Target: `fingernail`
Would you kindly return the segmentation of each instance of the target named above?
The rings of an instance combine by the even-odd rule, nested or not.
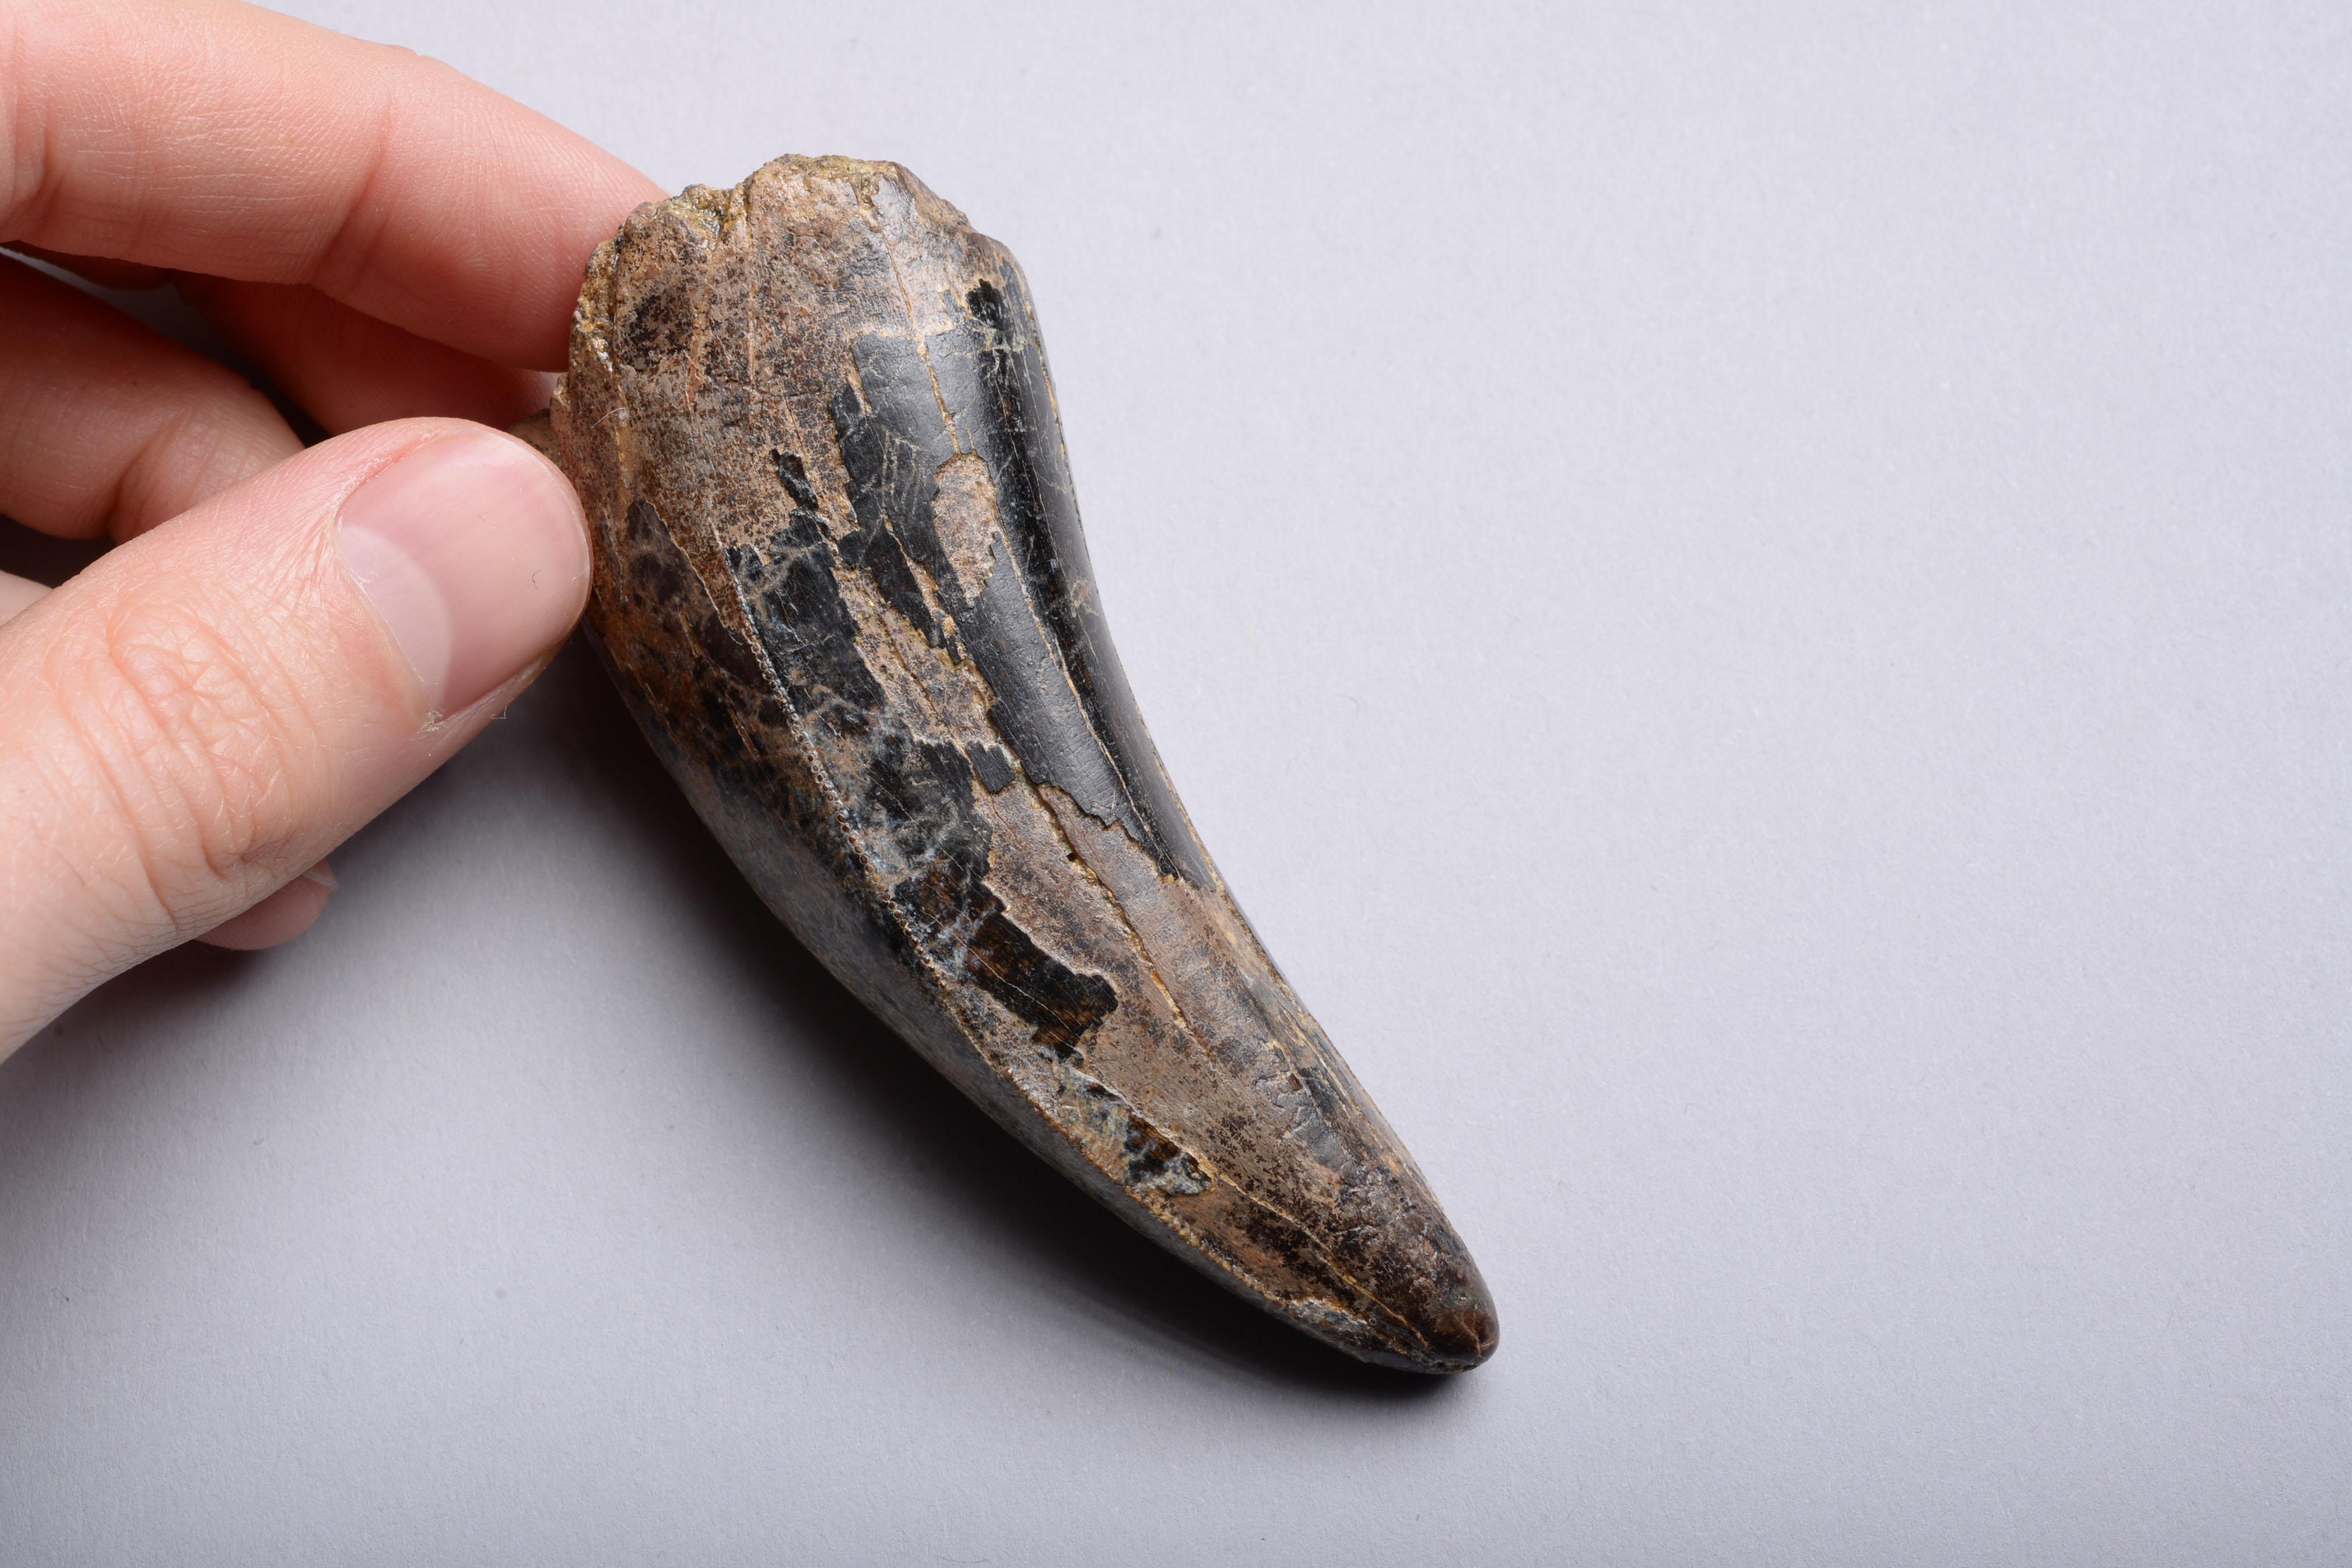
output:
[[[554,646],[568,631],[583,603],[589,567],[583,516],[573,489],[551,468],[518,441],[484,428],[436,437],[364,482],[343,503],[337,536],[340,553],[415,672],[435,715],[457,711],[486,696]]]

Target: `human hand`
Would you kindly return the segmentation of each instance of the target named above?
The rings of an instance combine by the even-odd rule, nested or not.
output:
[[[118,545],[54,592],[0,571],[0,1057],[104,979],[191,937],[233,947],[269,946],[308,929],[332,892],[323,857],[477,733],[542,668],[585,605],[589,563],[579,503],[556,469],[494,429],[544,406],[587,255],[655,186],[576,136],[438,64],[236,4],[37,2],[0,16],[0,240],[115,287],[174,286],[333,438],[306,450],[271,403],[239,377],[30,266],[0,261],[0,512],[54,535],[111,536]]]

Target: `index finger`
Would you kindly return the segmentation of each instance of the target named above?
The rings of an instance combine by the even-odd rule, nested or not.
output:
[[[544,117],[413,51],[366,43],[240,3],[36,0],[0,14],[0,241],[263,282],[305,284],[410,331],[504,363],[561,368],[572,306],[589,254],[640,203],[664,194],[635,170]]]

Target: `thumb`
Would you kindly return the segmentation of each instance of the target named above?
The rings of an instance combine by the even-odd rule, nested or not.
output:
[[[0,627],[0,1057],[103,979],[236,916],[299,876],[478,731],[542,667],[583,607],[590,574],[579,501],[558,470],[518,439],[461,420],[412,419],[369,427],[313,447],[120,547]]]

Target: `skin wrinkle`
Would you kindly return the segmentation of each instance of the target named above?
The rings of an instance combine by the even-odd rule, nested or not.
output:
[[[357,179],[344,202],[341,218],[300,280],[333,296],[347,290],[354,281],[368,276],[381,258],[390,226],[387,214],[374,199],[391,157],[399,110],[399,98],[380,84],[367,152]]]
[[[305,741],[325,720],[301,696],[321,684],[321,670],[293,668],[262,652],[299,613],[304,595],[278,586],[300,569],[283,559],[212,616],[191,616],[186,605],[106,606],[97,620],[111,660],[90,657],[91,631],[43,645],[37,689],[45,689],[48,723],[26,727],[47,741],[15,753],[44,784],[29,804],[17,790],[16,812],[29,812],[35,831],[7,837],[57,846],[46,871],[10,885],[70,887],[78,896],[43,898],[41,908],[99,911],[99,921],[66,921],[89,932],[80,946],[101,959],[57,958],[85,979],[113,952],[141,959],[208,929],[301,869],[307,856],[289,856],[289,846],[331,799],[331,762]],[[216,627],[237,623],[241,611],[261,635],[232,640]],[[64,847],[85,846],[79,861]]]
[[[73,958],[71,945],[48,954],[47,969],[70,983],[103,974],[103,954],[126,943],[144,957],[156,931],[171,927],[171,915],[151,877],[121,875],[112,868],[137,857],[125,849],[134,837],[127,808],[94,753],[78,745],[32,748],[16,759],[32,771],[34,788],[18,788],[15,807],[30,818],[30,831],[6,836],[39,859],[43,869],[26,877],[11,871],[10,888],[68,884],[79,896],[41,900],[45,918],[80,937],[89,957]],[[70,721],[48,692],[52,728],[70,729]],[[94,817],[114,830],[97,835],[94,848],[87,844]]]
[[[248,832],[243,860],[210,868],[220,874],[196,890],[207,898],[174,897],[163,857],[150,850],[150,826],[132,803],[157,795],[145,783],[131,784],[117,748],[77,742],[105,734],[69,709],[78,672],[90,668],[85,631],[34,646],[34,668],[0,658],[0,683],[40,694],[16,732],[31,743],[0,754],[0,763],[12,762],[5,809],[27,830],[0,835],[0,838],[40,858],[30,872],[20,868],[25,854],[11,856],[9,887],[56,889],[38,902],[50,931],[45,969],[26,977],[39,1011],[26,1016],[37,1022],[94,981],[205,930],[301,867],[267,864],[281,849],[263,834]],[[250,585],[272,608],[261,629],[295,614],[301,596],[275,589],[298,563],[282,557]],[[108,605],[96,619],[102,625],[120,622],[120,607]],[[276,716],[307,712],[299,704],[279,703]],[[160,723],[170,717],[155,703],[151,717]],[[266,826],[268,814],[256,810],[251,820]],[[183,774],[201,793],[203,778]],[[299,689],[299,671],[287,677]]]
[[[116,503],[106,521],[107,531],[118,539],[132,536],[248,478],[300,447],[299,441],[257,392],[225,370],[217,378],[218,400],[183,405],[165,428],[152,436],[130,471],[132,478],[118,485]]]
[[[16,1040],[75,997],[131,963],[143,961],[185,940],[166,910],[152,900],[153,889],[139,876],[108,869],[130,859],[118,847],[84,864],[65,854],[60,840],[47,844],[39,869],[27,874],[12,865],[8,869],[10,887],[70,886],[79,896],[50,898],[44,904],[47,932],[38,969],[19,972],[17,984],[0,987],[0,998],[14,993],[30,1005],[12,1014],[0,1014],[0,1039]],[[52,797],[63,822],[86,822],[90,791]],[[149,901],[143,911],[136,907],[143,898]],[[75,940],[58,942],[60,933]]]
[[[299,446],[280,422],[285,445],[280,451],[260,451],[264,442],[247,438],[267,431],[232,431],[202,405],[183,402],[148,413],[151,423],[129,456],[114,466],[110,483],[102,470],[85,494],[103,493],[103,500],[73,507],[54,531],[73,537],[130,537],[251,476]],[[71,397],[61,397],[58,422],[79,429],[117,412],[103,404],[131,405],[120,409],[126,424],[144,411],[109,386],[99,386],[89,403],[97,406],[75,407]],[[49,444],[45,449],[62,460],[79,456],[63,444]],[[68,460],[39,465],[51,469],[71,468],[77,465]]]
[[[305,635],[287,635],[307,618],[316,622],[320,542],[278,554],[212,604],[180,588],[134,584],[40,647],[38,677],[64,736],[33,751],[49,782],[66,838],[129,847],[136,875],[119,870],[106,880],[137,889],[137,897],[108,899],[124,932],[163,931],[163,946],[205,929],[301,868],[309,857],[289,855],[289,847],[332,796],[320,784],[334,769],[314,742],[331,722],[306,694],[341,695]],[[85,820],[101,802],[113,831],[95,836]],[[60,778],[56,763],[74,756],[80,764]],[[330,622],[329,647],[342,641],[344,629]]]
[[[96,693],[98,710],[114,721],[121,763],[108,767],[137,831],[131,836],[158,889],[194,890],[199,879],[243,894],[257,870],[266,874],[301,819],[299,779],[309,772],[287,710],[300,714],[302,681],[289,679],[272,656],[254,647],[231,647],[209,617],[184,605],[168,605],[111,616],[106,627],[106,666],[121,681],[117,690]],[[77,730],[102,745],[108,731],[84,721]],[[162,800],[169,809],[159,816],[137,803]],[[177,910],[189,900],[165,894],[162,901]]]
[[[70,212],[62,212],[68,194],[56,110],[60,99],[73,102],[80,98],[82,79],[100,73],[83,69],[93,52],[77,35],[54,51],[63,68],[51,68],[47,75],[37,74],[48,62],[37,47],[19,58],[35,67],[20,96],[37,112],[39,163],[34,173],[29,216],[14,202],[7,211],[8,233],[39,234],[71,219]],[[90,233],[89,248],[100,254],[113,254],[117,248],[137,238],[142,224],[137,209],[116,217],[112,234],[101,229]],[[33,7],[22,14],[54,27],[59,26],[55,7]],[[102,172],[100,177],[134,181],[141,171],[131,167]],[[137,89],[152,101],[159,83],[140,81]],[[80,18],[73,18],[78,35]],[[93,149],[100,157],[108,150]],[[151,25],[133,23],[134,29]]]
[[[184,443],[201,452],[190,437],[199,426],[194,409],[184,405],[169,410],[147,431],[127,462],[116,470],[113,483],[93,532],[101,530],[119,538],[128,528],[132,516],[153,510],[152,503],[134,511],[131,498],[147,496],[162,486],[161,473],[177,447]],[[212,454],[205,453],[205,468],[212,467]]]
[[[5,230],[13,235],[21,225],[36,232],[48,221],[55,203],[47,172],[54,166],[44,94],[19,90],[13,95],[5,163],[10,175],[4,206]],[[5,10],[7,38],[5,58],[0,58],[0,82],[16,83],[26,77],[25,36],[30,13],[12,6]]]

